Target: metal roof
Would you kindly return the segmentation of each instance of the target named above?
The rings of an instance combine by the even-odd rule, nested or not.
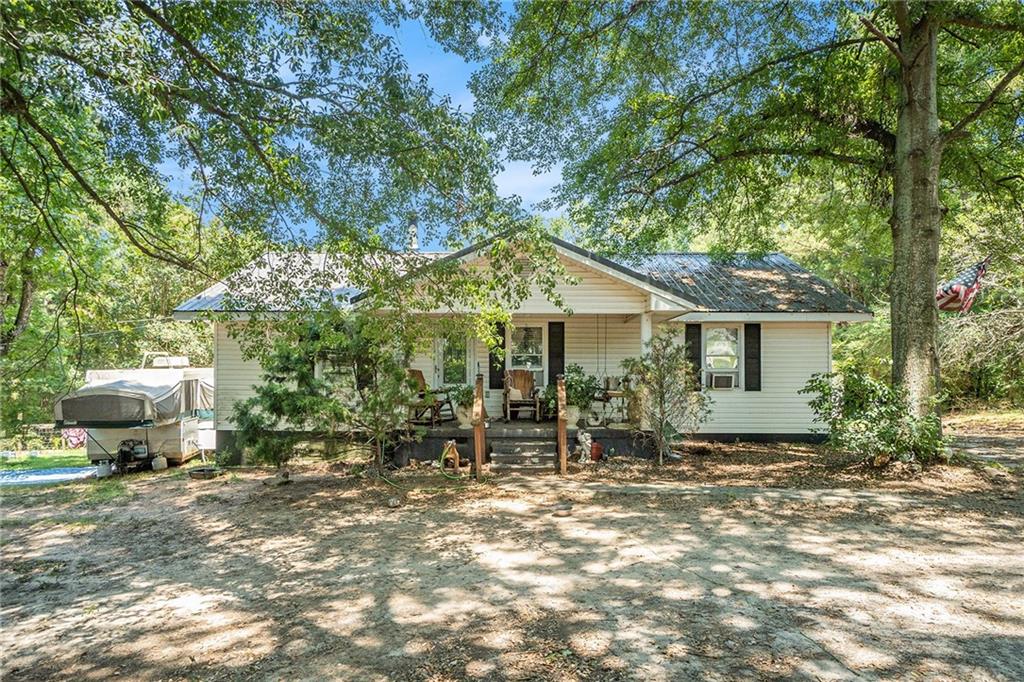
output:
[[[638,272],[708,311],[721,312],[844,313],[871,313],[870,309],[841,291],[830,283],[812,274],[781,253],[771,253],[758,257],[738,253],[730,258],[717,258],[705,253],[659,253],[637,259],[630,266]]]
[[[705,253],[661,253],[633,259],[615,259],[592,252],[560,239],[550,238],[556,245],[694,303],[699,310],[711,312],[798,313],[870,313],[870,309],[778,252],[758,257],[738,253],[730,258],[717,258]],[[358,300],[360,292],[348,284],[339,267],[332,267],[332,259],[323,253],[292,252],[266,255],[247,267],[178,306],[175,313],[216,312],[238,312],[294,309],[294,301],[329,298],[343,304]],[[451,253],[420,253],[428,259],[447,259],[463,257],[485,247],[488,241]],[[267,291],[275,292],[269,301]],[[255,293],[247,298],[246,291]]]

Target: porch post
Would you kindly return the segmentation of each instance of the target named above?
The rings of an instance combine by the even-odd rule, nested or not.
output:
[[[483,374],[479,372],[476,376],[474,391],[474,401],[472,415],[472,421],[474,428],[474,460],[475,478],[478,482],[482,477],[482,468],[484,463],[485,447],[485,432]]]
[[[649,312],[645,312],[640,315],[640,330],[641,352],[646,345],[652,338],[653,333],[652,318],[652,314]]]

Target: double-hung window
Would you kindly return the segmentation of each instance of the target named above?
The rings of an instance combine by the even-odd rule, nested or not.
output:
[[[705,386],[712,389],[729,389],[738,388],[740,383],[740,332],[738,326],[715,326],[705,328],[704,353]]]
[[[523,326],[514,328],[510,335],[510,368],[537,371],[543,370],[544,345],[543,340],[543,326]]]

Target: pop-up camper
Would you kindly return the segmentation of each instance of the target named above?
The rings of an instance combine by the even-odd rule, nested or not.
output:
[[[214,392],[212,368],[185,368],[166,369],[91,370],[86,373],[86,384],[58,400],[54,408],[57,428],[77,427],[88,429],[87,452],[92,462],[106,461],[126,463],[126,459],[142,461],[161,456],[172,462],[182,462],[200,452],[200,428],[212,412]]]

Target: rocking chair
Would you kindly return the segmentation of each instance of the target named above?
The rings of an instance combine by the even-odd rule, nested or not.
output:
[[[415,385],[417,393],[414,401],[409,404],[409,421],[414,424],[428,424],[432,426],[455,419],[455,413],[453,405],[445,390],[441,389],[430,389],[427,385],[423,372],[417,369],[407,369],[408,375]],[[443,411],[446,407],[448,411],[447,417]]]
[[[528,370],[507,370],[505,374],[503,395],[504,401],[504,415],[506,423],[511,422],[513,410],[518,415],[520,411],[532,411],[536,422],[541,421],[541,400],[540,391],[535,385],[533,373]]]

